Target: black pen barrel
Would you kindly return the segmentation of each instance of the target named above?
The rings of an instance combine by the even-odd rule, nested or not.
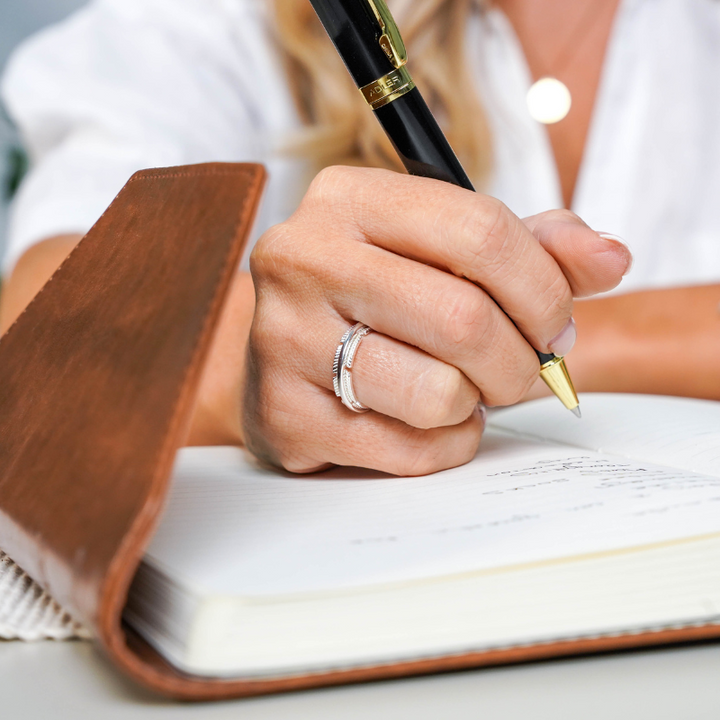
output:
[[[376,115],[407,170],[412,175],[432,178],[445,181],[473,191],[475,189],[417,88],[409,92],[374,111]]]
[[[536,350],[536,353],[538,357],[540,364],[543,365],[546,363],[553,361],[557,357],[551,353],[543,353]]]
[[[391,70],[392,66],[377,41],[379,29],[367,3],[360,0],[310,0],[312,6],[358,87],[374,81]]]

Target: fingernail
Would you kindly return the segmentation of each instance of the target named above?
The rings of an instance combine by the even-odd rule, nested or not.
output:
[[[552,339],[548,345],[550,351],[558,357],[562,357],[569,353],[576,341],[577,335],[574,319],[570,319],[563,329],[556,337]]]
[[[634,258],[627,243],[623,239],[616,235],[604,232],[598,232],[597,234],[604,239],[614,243],[622,248],[622,249],[627,261],[627,265],[625,270],[623,273],[623,277],[627,275],[632,269],[634,262]]]
[[[481,417],[483,428],[485,428],[487,420],[487,410],[485,406],[482,402],[477,403],[477,408]]]

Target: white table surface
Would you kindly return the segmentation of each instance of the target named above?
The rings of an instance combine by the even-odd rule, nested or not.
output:
[[[0,642],[0,717],[4,720],[154,720],[161,719],[324,720],[430,720],[553,719],[593,720],[597,718],[644,720],[720,719],[720,643],[563,660],[367,684],[211,704],[178,704],[159,698],[131,684],[114,671],[88,643],[32,643]]]

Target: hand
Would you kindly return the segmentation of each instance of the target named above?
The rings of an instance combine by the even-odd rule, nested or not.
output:
[[[534,349],[563,355],[575,341],[571,318],[574,296],[585,296],[614,287],[631,262],[625,246],[601,238],[571,213],[559,210],[531,218],[524,224],[498,201],[444,183],[377,170],[331,167],[318,175],[294,216],[263,235],[250,258],[257,299],[241,391],[244,440],[251,451],[264,460],[298,473],[333,464],[358,465],[397,474],[424,474],[464,463],[474,456],[485,423],[477,404],[504,405],[520,401],[538,376],[539,365]],[[332,359],[342,334],[356,320],[373,328],[358,350],[353,371],[355,395],[373,411],[359,416],[346,409],[332,391]]]

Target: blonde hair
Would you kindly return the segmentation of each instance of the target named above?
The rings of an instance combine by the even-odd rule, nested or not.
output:
[[[274,0],[276,41],[287,71],[289,83],[300,115],[306,127],[301,139],[294,144],[294,150],[312,159],[314,170],[333,164],[360,165],[402,170],[402,166],[384,133],[355,86],[307,0]],[[398,22],[409,54],[411,74],[447,135],[449,141],[471,178],[481,187],[491,163],[489,130],[479,98],[471,89],[474,84],[466,69],[466,26],[478,0],[390,0],[388,4]]]

